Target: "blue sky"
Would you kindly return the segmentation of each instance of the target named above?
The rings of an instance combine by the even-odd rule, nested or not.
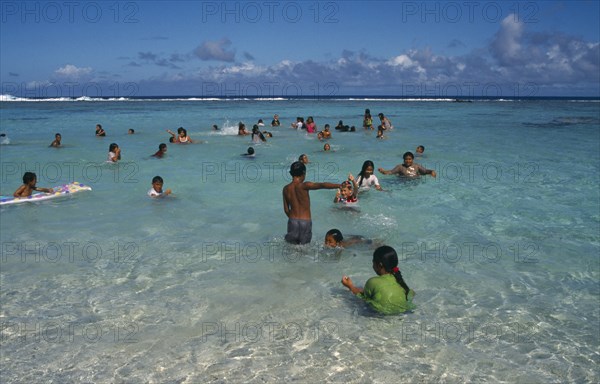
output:
[[[110,97],[145,96],[296,96],[377,95],[423,96],[600,96],[600,1],[268,1],[242,2],[204,1],[121,1],[2,1],[0,19],[0,76],[3,94],[32,97],[85,95]]]

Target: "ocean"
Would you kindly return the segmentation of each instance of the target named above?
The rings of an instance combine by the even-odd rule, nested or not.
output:
[[[3,383],[42,382],[178,383],[283,382],[414,383],[515,382],[519,383],[598,382],[600,361],[600,101],[596,99],[493,98],[462,100],[377,97],[299,98],[217,98],[19,99],[3,96],[0,106],[0,130],[6,134],[0,147],[1,195],[11,195],[21,185],[23,172],[35,171],[39,188],[76,181],[92,186],[92,191],[60,199],[0,207],[1,248],[0,263],[0,375]],[[282,187],[290,181],[289,166],[302,154],[308,155],[307,181],[340,182],[359,172],[364,160],[372,160],[377,168],[391,169],[420,144],[426,151],[414,160],[438,174],[409,181],[376,172],[383,189],[361,192],[356,208],[334,205],[335,190],[311,191],[313,235],[311,245],[293,246],[284,243],[287,219],[283,211]],[[339,282],[347,274],[361,287],[372,275],[372,244],[333,250],[323,248],[324,232],[337,227],[345,235],[361,235],[397,249],[404,279],[415,292],[415,311],[395,316],[379,316]],[[274,114],[279,114],[282,127],[264,127],[274,135],[259,145],[237,135],[237,123],[243,121],[249,129],[261,118],[268,126]],[[297,116],[313,116],[318,128],[331,124],[331,152],[315,136],[290,128]],[[375,138],[377,132],[361,128],[364,109],[389,116],[394,126],[382,141]],[[151,199],[146,195],[156,174],[174,194],[164,199]],[[186,128],[195,145],[169,144],[167,129]],[[109,144],[118,143],[123,159],[117,164],[106,163]],[[339,132],[332,128],[340,121],[357,127],[355,132]],[[168,143],[167,155],[161,159],[152,158],[160,143]],[[62,135],[63,148],[49,148],[56,132]],[[102,124],[108,136],[94,137],[95,124]],[[257,153],[253,159],[241,156],[251,145]]]

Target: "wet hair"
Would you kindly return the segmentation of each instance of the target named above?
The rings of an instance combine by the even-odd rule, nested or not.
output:
[[[175,138],[174,137],[170,137],[169,140],[170,143],[174,143],[175,142]]]
[[[183,127],[179,127],[177,130],[177,132],[178,134],[182,132],[183,130],[185,133],[185,129]]]
[[[130,129],[127,131],[133,134],[135,133],[135,130],[134,129]]]
[[[218,126],[215,124],[211,127],[215,130],[219,130]]]
[[[379,264],[383,266],[386,272],[393,273],[396,280],[399,285],[404,289],[407,298],[410,289],[403,279],[400,269],[394,274],[393,269],[398,266],[398,257],[396,251],[392,247],[383,245],[376,249],[373,254],[373,262]]]
[[[152,184],[157,183],[164,183],[163,178],[160,176],[154,176],[152,180]]]
[[[416,148],[419,149],[423,150],[421,151],[424,152],[425,148],[424,146],[420,145]]]
[[[255,151],[253,147],[249,147],[247,150],[247,154],[252,155],[256,152]]]
[[[331,149],[331,147],[329,143],[325,143],[324,146],[324,150],[326,151]]]
[[[56,133],[55,136],[56,137],[57,136],[62,137],[60,133]]]
[[[252,129],[253,133],[256,133],[260,130],[259,129],[258,125],[254,124]]]
[[[332,229],[327,232],[325,237],[330,236],[334,237],[333,238],[336,242],[337,243],[341,242],[343,240],[343,236],[340,230],[336,229]]]
[[[168,146],[164,143],[161,143],[159,146],[159,150],[163,150],[162,149],[167,147]]]
[[[370,117],[371,111],[370,113],[370,109],[366,108],[368,109],[365,109],[365,115],[369,115]]]
[[[379,113],[378,116],[380,118],[384,117],[384,114],[383,113]]]
[[[24,184],[27,184],[37,178],[36,174],[32,172],[25,172],[22,179]]]
[[[404,153],[403,155],[403,159],[407,159],[405,158],[410,157],[413,159],[414,159],[414,155],[413,153],[409,151],[409,152]]]
[[[301,161],[302,162],[304,157],[306,157],[306,154],[301,154],[298,159],[298,161]]]
[[[330,128],[330,125],[329,124],[325,124],[324,127],[324,129]]]
[[[115,148],[119,147],[117,146],[119,145],[115,143],[111,143],[109,146],[109,152],[113,152]]]
[[[306,172],[306,168],[304,164],[300,161],[297,161],[291,164],[289,173],[294,177],[301,176],[305,174]]]
[[[371,160],[367,160],[363,163],[361,171],[358,174],[359,178],[358,176],[357,184],[360,186],[362,181],[364,178],[366,170],[369,166],[373,168],[373,170],[375,169],[374,164]]]

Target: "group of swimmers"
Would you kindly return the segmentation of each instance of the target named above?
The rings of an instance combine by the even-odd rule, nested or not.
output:
[[[374,165],[370,160],[365,161],[358,180],[350,174],[347,180],[341,183],[317,182],[306,181],[306,164],[301,160],[294,162],[290,167],[291,182],[282,188],[284,212],[288,218],[286,239],[288,243],[301,245],[310,243],[312,239],[312,224],[309,192],[313,190],[326,189],[337,189],[336,197],[333,202],[356,203],[360,186],[371,187],[381,190],[378,180],[373,173]],[[378,276],[368,280],[364,288],[359,288],[355,286],[350,278],[344,275],[341,283],[353,293],[361,297],[375,310],[384,314],[397,314],[413,309],[412,299],[415,293],[405,283],[398,267],[398,259],[396,251],[391,247],[384,245],[376,249],[373,255],[373,268]],[[371,242],[355,235],[346,240],[338,229],[332,229],[325,235],[325,247],[342,247],[364,242]],[[433,177],[435,172],[429,172]],[[414,166],[405,164],[409,168]]]
[[[312,238],[312,225],[310,207],[309,191],[320,189],[337,189],[333,203],[352,204],[357,203],[359,191],[372,188],[382,190],[377,177],[374,173],[375,166],[371,160],[366,160],[356,178],[350,173],[346,180],[339,184],[324,182],[320,183],[305,181],[308,158],[304,153],[289,169],[293,180],[283,188],[284,211],[288,218],[286,241],[293,244],[308,244]],[[344,276],[341,283],[352,292],[365,299],[373,308],[382,313],[399,313],[413,308],[412,299],[414,292],[407,287],[398,268],[398,258],[394,248],[387,246],[381,246],[376,249],[373,255],[373,268],[378,276],[368,280],[364,288],[357,288],[349,277]],[[436,173],[414,162],[414,156],[410,151],[403,154],[404,162],[389,170],[378,168],[379,172],[385,175],[394,174],[411,178],[421,175],[430,175],[436,178]],[[359,243],[372,244],[371,240],[365,239],[360,236],[351,236],[345,239],[339,229],[332,229],[325,235],[325,246],[330,247],[344,247]],[[23,177],[23,185],[15,191],[14,197],[29,197],[33,191],[53,192],[49,189],[36,187],[36,175],[27,171]],[[259,130],[265,124],[260,120],[253,128],[252,133],[246,132],[244,124],[240,122],[238,134],[242,135],[251,134],[253,142],[266,141],[266,136],[272,136],[270,132]],[[164,182],[161,176],[155,176],[152,180],[152,186],[147,194],[153,198],[170,196],[172,193],[171,189],[163,189]],[[169,142],[178,144],[195,143],[181,126],[176,133],[166,130],[171,136]],[[295,129],[306,129],[308,133],[316,133],[316,125],[313,118],[309,116],[306,122],[301,118],[296,119]],[[381,123],[377,128],[379,138],[383,138],[383,132],[393,129],[391,121],[381,112],[379,116]],[[108,161],[115,162],[121,160],[121,151],[117,143],[111,143],[109,147]],[[369,109],[366,108],[362,128],[374,130],[373,122]],[[325,124],[323,131],[317,133],[318,140],[326,140],[332,137],[329,125]],[[167,150],[166,143],[161,143],[157,152],[151,156],[159,158],[163,157]],[[61,146],[62,137],[58,132],[50,146],[55,147]],[[341,120],[336,129],[342,131],[354,131],[353,127],[345,126]],[[96,127],[96,136],[103,137],[107,134],[99,123]],[[271,126],[276,127],[281,125],[278,115],[274,115]],[[251,146],[245,156],[254,156],[254,150]],[[424,147],[419,146],[416,151],[418,155],[424,153]],[[324,147],[325,151],[330,150],[331,146],[327,142]],[[213,126],[213,130],[218,130],[218,126]],[[129,130],[128,134],[133,134],[134,130]]]

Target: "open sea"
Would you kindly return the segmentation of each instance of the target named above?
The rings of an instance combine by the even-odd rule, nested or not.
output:
[[[393,383],[597,383],[600,379],[600,103],[598,99],[474,99],[464,103],[446,99],[364,98],[278,99],[211,99],[193,98],[38,100],[3,97],[0,107],[0,130],[6,134],[0,147],[1,195],[13,195],[26,171],[37,173],[37,187],[50,187],[74,181],[90,185],[93,190],[57,200],[0,207],[0,381],[4,383]],[[438,173],[409,182],[376,173],[384,190],[360,193],[358,207],[347,209],[334,205],[335,190],[311,191],[313,239],[309,246],[289,246],[284,241],[287,219],[283,211],[282,188],[290,179],[288,168],[303,152],[309,156],[307,180],[339,182],[358,172],[366,159],[387,170],[402,162],[402,154],[424,144],[425,155],[414,160]],[[405,282],[416,291],[414,312],[396,316],[379,316],[340,284],[341,277],[348,274],[359,287],[375,275],[370,264],[374,248],[367,245],[335,250],[323,249],[324,233],[334,227],[346,235],[361,235],[396,248]],[[249,129],[261,118],[268,125],[276,112],[282,123],[266,143],[252,144],[249,136],[237,137],[237,123],[242,120]],[[297,116],[313,116],[319,130],[327,123],[332,126],[331,153],[313,136],[289,127]],[[395,126],[382,141],[361,127],[365,107],[370,109],[376,125],[379,111],[389,117]],[[162,200],[147,197],[153,176],[160,175],[174,194]],[[197,145],[168,145],[168,132],[183,126]],[[110,142],[122,148],[122,162],[105,163]],[[357,127],[355,133],[334,131],[338,120]],[[150,157],[164,141],[169,149],[163,160]],[[64,148],[48,148],[57,132],[62,133]],[[94,137],[96,123],[108,131],[105,138]],[[241,157],[250,145],[256,149],[256,158]]]

